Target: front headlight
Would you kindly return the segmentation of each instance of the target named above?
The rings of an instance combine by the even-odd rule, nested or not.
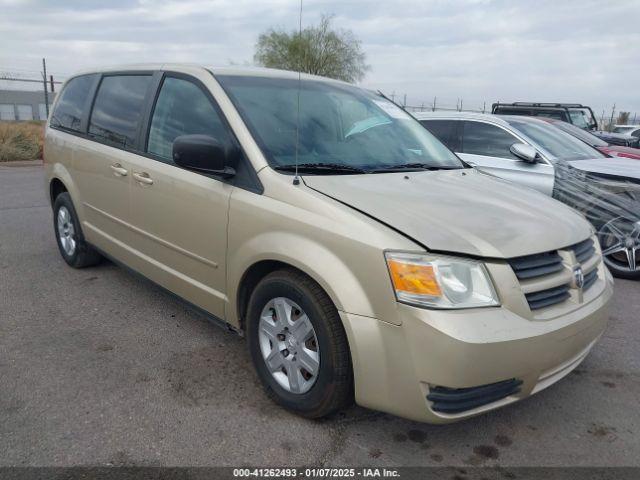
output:
[[[500,304],[491,280],[483,262],[429,254],[416,254],[397,252],[386,252],[385,255],[394,290],[398,301],[418,306],[445,309],[452,309],[496,306]]]

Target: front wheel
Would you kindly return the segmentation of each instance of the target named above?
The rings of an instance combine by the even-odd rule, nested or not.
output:
[[[293,270],[281,270],[269,274],[257,285],[250,298],[247,314],[247,333],[249,350],[258,375],[268,395],[279,404],[292,411],[308,418],[317,418],[325,416],[350,404],[353,400],[353,384],[351,360],[345,332],[336,308],[321,287],[306,275]]]
[[[630,279],[640,279],[640,221],[633,222],[620,216],[609,221],[600,228],[598,235],[602,248],[602,254],[605,263],[615,277]]]

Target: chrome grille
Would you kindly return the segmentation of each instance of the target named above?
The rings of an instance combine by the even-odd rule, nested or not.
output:
[[[584,282],[582,288],[583,292],[589,289],[598,279],[597,261],[593,258],[596,253],[596,249],[592,238],[560,250],[513,258],[508,261],[523,288],[530,309],[534,311],[565,302],[571,297],[572,273],[569,266],[564,264],[571,258],[569,251],[574,253],[576,261],[572,268],[580,266],[584,269]]]
[[[569,288],[568,283],[560,286],[528,294],[525,295],[531,310],[535,310],[559,303],[563,302],[570,297]]]
[[[508,260],[518,279],[528,279],[550,274],[562,270],[562,260],[557,251],[533,255],[520,257]]]
[[[588,273],[584,275],[584,280],[583,291],[585,291],[593,285],[597,279],[597,269],[594,269]]]
[[[595,252],[595,248],[592,239],[588,239],[575,245],[569,248],[575,252],[577,261],[581,264],[588,260],[592,257]]]

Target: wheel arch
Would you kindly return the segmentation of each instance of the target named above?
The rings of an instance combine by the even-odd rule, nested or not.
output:
[[[74,202],[74,206],[77,210],[82,206],[77,203],[78,194],[76,186],[70,173],[66,166],[61,163],[55,163],[47,167],[47,180],[49,191],[49,195],[52,205],[57,195],[63,191],[68,192]]]
[[[56,198],[60,194],[69,191],[65,185],[59,178],[55,177],[50,180],[49,186],[49,196],[51,205],[53,206]]]
[[[280,270],[292,270],[308,277],[320,286],[325,294],[330,298],[333,304],[338,310],[342,310],[341,306],[332,295],[318,279],[303,269],[291,263],[280,260],[265,259],[256,262],[247,268],[242,277],[238,286],[235,297],[236,318],[240,328],[244,331],[246,323],[246,315],[251,294],[260,281],[272,272]]]
[[[67,192],[70,196],[77,214],[81,223],[84,218],[84,210],[78,190],[72,176],[66,166],[60,163],[55,163],[47,167],[47,183],[49,198],[52,208],[56,197],[59,193]]]
[[[373,316],[373,308],[370,300],[353,272],[337,255],[313,240],[297,236],[291,241],[282,238],[282,233],[271,232],[255,237],[238,248],[235,255],[228,257],[228,284],[230,288],[229,294],[228,309],[226,316],[229,323],[240,328],[244,328],[247,304],[252,291],[261,279],[275,270],[286,268],[295,270],[309,277],[319,285],[331,300],[338,311],[352,310]],[[258,249],[267,245],[274,246],[272,252],[257,253]],[[253,251],[254,255],[248,255],[249,250]],[[236,260],[243,258],[247,261]]]

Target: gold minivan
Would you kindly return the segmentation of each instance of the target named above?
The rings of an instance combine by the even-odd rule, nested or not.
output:
[[[86,72],[68,79],[57,99],[46,129],[45,160],[55,234],[62,257],[76,268],[97,264],[103,256],[131,268],[247,337],[249,351],[264,389],[279,404],[306,417],[321,417],[353,403],[421,421],[443,423],[465,418],[520,400],[560,380],[584,359],[605,328],[613,283],[589,223],[568,207],[534,191],[472,170],[404,111],[381,95],[335,80],[266,69],[210,68],[157,64]]]

